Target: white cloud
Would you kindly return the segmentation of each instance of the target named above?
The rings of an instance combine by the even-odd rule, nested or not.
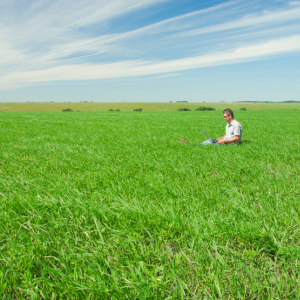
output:
[[[10,45],[6,43],[1,42],[1,39],[0,41],[0,67],[12,63],[20,62],[24,57],[24,55],[16,50],[12,49]]]
[[[12,86],[21,83],[33,84],[37,83],[59,81],[87,80],[121,78],[175,72],[191,69],[207,67],[241,62],[258,59],[277,54],[281,54],[300,50],[300,35],[282,39],[272,40],[268,42],[240,48],[223,53],[214,53],[212,54],[160,62],[140,61],[141,60],[131,61],[126,61],[114,63],[92,65],[88,64],[70,65],[56,67],[37,71],[13,73],[2,78],[0,88],[5,89],[5,86]]]
[[[240,19],[233,21],[219,24],[198,29],[187,31],[181,34],[186,36],[191,35],[196,35],[215,32],[228,30],[245,27],[250,26],[258,26],[262,24],[274,24],[280,22],[290,21],[294,19],[300,19],[300,7],[295,9],[291,9],[282,11],[274,12],[265,12],[261,14],[257,15],[258,14],[252,15],[248,15]]]
[[[85,57],[88,55],[93,55],[110,52],[115,52],[119,49],[118,45],[121,43],[133,43],[135,47],[138,47],[139,39],[143,39],[146,37],[159,41],[160,35],[162,35],[161,40],[165,41],[177,43],[180,38],[196,35],[211,33],[216,33],[228,30],[237,29],[250,26],[255,27],[255,34],[259,34],[263,31],[256,32],[263,25],[273,25],[277,26],[281,22],[285,22],[300,19],[300,8],[275,11],[265,11],[262,13],[250,14],[234,21],[220,23],[216,25],[200,27],[200,28],[189,30],[192,27],[199,26],[200,22],[206,24],[212,17],[210,14],[214,15],[217,11],[221,10],[220,14],[224,14],[223,9],[229,9],[231,14],[235,10],[231,8],[235,2],[225,2],[225,3],[206,9],[182,15],[152,24],[127,32],[108,35],[102,35],[98,37],[73,39],[74,40],[63,42],[56,46],[45,54],[42,59],[47,60],[63,58],[69,55],[78,54],[78,57]],[[216,14],[215,19],[221,20],[220,15]],[[286,32],[293,33],[288,30],[292,28],[286,26]],[[278,29],[281,33],[284,27]],[[203,39],[203,44],[207,41]],[[224,38],[233,38],[231,36]]]
[[[168,0],[97,0],[85,0],[87,1],[75,0],[71,1],[65,0],[60,1],[56,0],[50,1],[29,1],[29,6],[17,0],[13,0],[10,2],[2,2],[4,9],[0,10],[0,27],[4,33],[1,38],[6,40],[13,45],[18,45],[27,48],[26,50],[31,49],[39,45],[41,49],[46,49],[69,42],[73,42],[86,36],[91,36],[88,31],[84,34],[80,29],[97,23],[97,31],[100,33],[105,31],[108,21],[118,17],[135,11]]]
[[[162,78],[184,70],[241,62],[299,50],[300,7],[296,6],[298,1],[292,1],[293,8],[287,4],[278,8],[255,0],[250,3],[238,0],[224,2],[215,6],[169,18],[161,21],[140,26],[133,23],[130,30],[119,31],[114,28],[114,23],[119,17],[168,0],[88,0],[84,1],[78,0],[30,0],[25,3],[16,0],[6,1],[0,0],[0,89],[4,89],[46,82],[71,81],[75,80],[80,81],[153,75]]]
[[[97,23],[97,31],[101,32],[105,31],[106,23],[118,17],[155,4],[169,0],[130,0],[126,1],[120,0],[89,0],[85,1],[77,0],[70,1],[66,0],[62,1],[55,0],[51,1],[47,0],[34,1],[32,0],[25,4],[16,0],[8,1],[0,0],[0,7],[3,6],[0,12],[0,54],[6,54],[10,52],[9,57],[0,59],[0,69],[5,64],[16,62],[13,58],[19,56],[17,68],[35,69],[52,64],[53,66],[61,64],[56,60],[78,53],[82,56],[92,54],[107,52],[110,47],[108,44],[113,40],[115,35],[102,36],[99,38],[87,38],[92,35],[88,32],[82,33],[81,28]]]

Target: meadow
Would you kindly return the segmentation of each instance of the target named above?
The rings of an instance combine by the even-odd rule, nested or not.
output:
[[[0,293],[3,299],[299,299],[300,209],[299,110],[259,110],[235,111],[235,117],[243,126],[243,141],[241,145],[205,146],[180,144],[180,137],[199,144],[205,140],[202,129],[206,130],[213,138],[224,135],[225,124],[220,110],[204,112],[82,112],[7,113],[2,110],[0,118]]]
[[[245,107],[248,110],[300,110],[300,103],[275,103],[253,102],[241,102],[225,103],[219,102],[209,103],[201,102],[197,103],[193,102],[153,102],[149,103],[145,102],[85,102],[51,102],[30,102],[26,103],[10,102],[11,103],[0,102],[0,112],[62,112],[62,110],[69,108],[75,112],[85,112],[89,111],[94,112],[100,111],[103,112],[112,109],[114,110],[119,109],[122,111],[132,111],[137,108],[142,108],[143,111],[166,111],[164,112],[176,111],[180,108],[188,108],[194,111],[200,106],[207,106],[215,108],[217,110],[224,110],[224,107],[229,107],[235,111]]]

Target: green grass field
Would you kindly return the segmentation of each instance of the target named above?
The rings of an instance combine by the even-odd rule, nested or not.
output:
[[[206,129],[212,137],[224,135],[225,124],[220,110],[208,112],[140,112],[0,113],[0,293],[3,299],[299,299],[300,209],[299,110],[259,110],[235,111],[235,117],[243,126],[243,141],[241,145],[216,146],[184,145],[179,142],[180,138],[199,143],[205,140],[202,129]]]
[[[300,103],[265,103],[259,102],[255,103],[251,102],[244,102],[240,103],[236,102],[232,103],[224,103],[220,102],[212,103],[195,103],[191,102],[185,103],[170,103],[154,102],[150,103],[140,102],[141,103],[129,102],[103,102],[85,103],[81,102],[77,103],[45,103],[42,102],[38,103],[0,103],[0,112],[60,112],[64,109],[69,108],[76,112],[93,111],[93,112],[100,111],[107,111],[110,109],[119,109],[122,111],[132,111],[136,108],[141,108],[145,111],[176,111],[180,108],[189,108],[193,110],[200,106],[206,106],[216,108],[214,109],[222,111],[226,108],[229,107],[235,111],[245,107],[248,110],[300,110]]]

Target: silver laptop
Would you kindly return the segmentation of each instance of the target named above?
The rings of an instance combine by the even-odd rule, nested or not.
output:
[[[211,139],[210,137],[205,130],[202,130],[209,140],[209,141],[213,143],[217,143],[218,141],[215,139]]]

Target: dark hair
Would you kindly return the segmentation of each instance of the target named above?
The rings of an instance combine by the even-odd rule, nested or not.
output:
[[[224,110],[223,113],[224,115],[224,112],[227,116],[231,115],[233,119],[234,117],[233,111],[229,108],[228,108]]]

